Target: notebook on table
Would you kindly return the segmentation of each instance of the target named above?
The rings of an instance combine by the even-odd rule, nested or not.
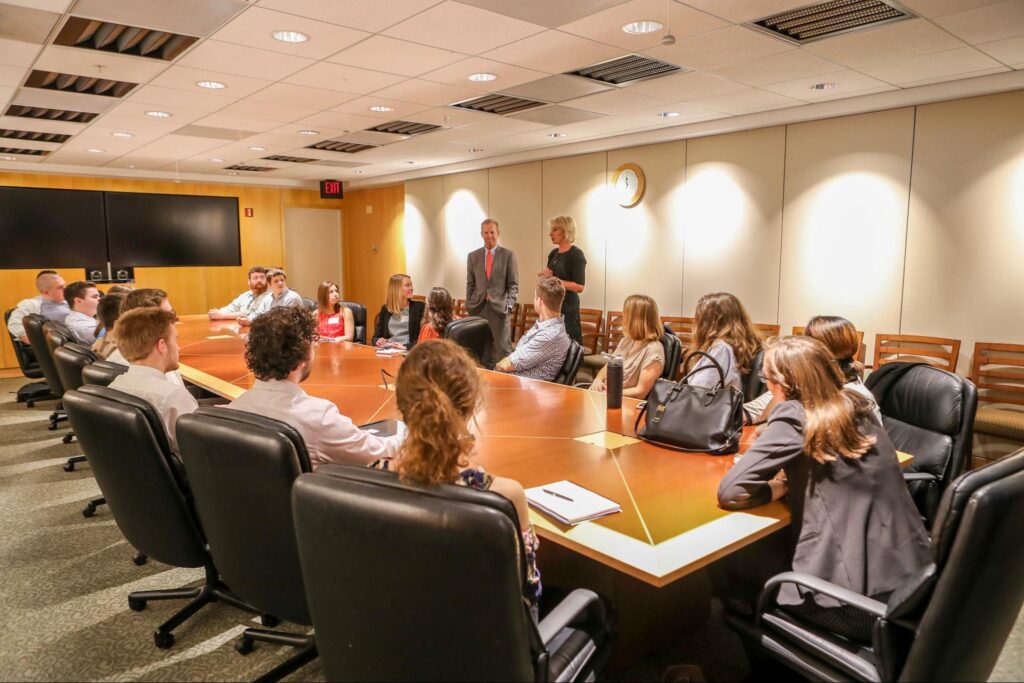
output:
[[[393,419],[386,419],[365,424],[358,427],[365,431],[367,431],[379,437],[386,437],[396,435],[404,435],[407,430],[405,424],[401,420]]]
[[[527,489],[525,492],[529,505],[553,517],[564,524],[574,525],[621,511],[621,505],[567,480],[557,482]]]

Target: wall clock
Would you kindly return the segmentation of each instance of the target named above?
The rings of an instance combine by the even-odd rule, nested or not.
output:
[[[616,199],[620,205],[627,208],[632,207],[639,203],[643,196],[645,189],[645,176],[643,171],[637,164],[626,163],[619,166],[613,175],[612,182]]]

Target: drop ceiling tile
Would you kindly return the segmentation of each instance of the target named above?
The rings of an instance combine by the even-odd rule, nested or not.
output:
[[[42,45],[18,40],[11,40],[0,37],[0,64],[25,68],[31,66],[39,52],[42,50]]]
[[[857,68],[860,64],[881,59],[897,59],[962,47],[963,42],[925,19],[915,19],[890,24],[876,28],[839,36],[807,45],[803,49],[809,52],[842,65]]]
[[[157,132],[161,134],[168,134],[188,123],[187,116],[185,121],[176,118],[166,119],[157,119],[141,115],[125,115],[125,116],[106,114],[95,121],[106,127],[138,134],[143,131]],[[203,116],[202,112],[196,112],[193,116]]]
[[[10,116],[0,116],[0,128],[5,129],[27,130],[59,134],[76,135],[86,128],[86,124],[52,120]],[[4,95],[0,94],[0,100]]]
[[[5,4],[14,5],[47,11],[62,14],[74,0],[4,0]]]
[[[485,53],[481,56],[498,61],[552,74],[563,73],[623,55],[624,50],[556,30],[548,30]]]
[[[13,96],[17,88],[5,86],[0,86],[0,103],[7,104]]]
[[[131,149],[156,140],[167,133],[163,131],[136,129],[127,131],[123,128],[109,125],[106,116],[72,139],[79,142],[88,141],[88,146],[102,147],[108,149]],[[129,132],[133,134],[133,138],[114,137],[114,132]]]
[[[884,81],[898,85],[906,85],[922,81],[962,75],[985,70],[995,69],[1004,71],[1009,69],[990,57],[970,46],[956,49],[916,56],[895,60],[883,60],[861,64],[859,70]]]
[[[20,67],[0,65],[0,87],[11,88],[15,88],[20,85],[26,74],[26,70]]]
[[[975,47],[1005,64],[1018,68],[1024,65],[1024,37],[1017,37],[981,44]]]
[[[579,109],[555,105],[533,109],[508,116],[514,119],[539,123],[550,126],[562,126],[605,117],[599,114]]]
[[[778,53],[795,50],[793,46],[788,43],[743,26],[734,26],[679,40],[672,46],[659,46],[643,51],[648,55],[678,65],[703,70],[710,70]]]
[[[390,86],[405,79],[400,76],[343,65],[324,62],[320,62],[294,74],[285,79],[287,83],[356,94],[366,94]]]
[[[298,106],[319,111],[332,108],[356,97],[355,93],[346,93],[285,83],[281,82],[272,85],[245,98],[250,101],[291,106]]]
[[[478,54],[502,45],[519,40],[543,30],[541,26],[448,0],[441,4],[430,8],[386,30],[383,34],[396,38],[423,43],[440,48],[472,54]]]
[[[525,121],[494,115],[489,115],[489,120],[468,124],[463,127],[468,131],[486,133],[497,137],[550,128],[544,124]]]
[[[894,89],[890,84],[855,71],[844,69],[763,86],[763,89],[789,97],[805,101],[817,101],[831,99],[843,98],[868,91],[875,92],[885,90]],[[838,87],[831,90],[815,90],[811,87],[818,83],[836,83]]]
[[[553,28],[585,17],[602,10],[622,3],[627,0],[559,0],[555,3],[548,0],[518,0],[512,3],[505,0],[459,0],[459,2],[531,23]]]
[[[281,122],[262,118],[258,118],[258,112],[254,112],[251,116],[218,112],[193,121],[198,125],[225,128],[236,130],[241,133],[258,132],[266,131],[280,126]]]
[[[779,13],[793,9],[813,4],[813,0],[686,0],[686,4],[733,23],[743,23],[750,22]]]
[[[627,87],[630,91],[665,101],[680,101],[726,94],[745,89],[744,85],[727,79],[695,71],[674,74],[636,83]]]
[[[212,69],[202,68],[193,68],[180,65],[176,65],[166,70],[153,80],[150,84],[172,88],[201,92],[206,91],[195,84],[200,80],[216,80],[226,84],[227,88],[217,91],[216,94],[229,97],[243,98],[271,84],[270,80],[251,78],[239,75],[223,73]]]
[[[677,39],[728,27],[728,23],[716,17],[676,2],[666,2],[662,0],[631,0],[621,4],[559,27],[562,31],[631,51],[638,51],[658,45],[669,27]],[[668,27],[660,31],[644,35],[630,35],[621,30],[623,25],[640,19],[657,21]]]
[[[222,141],[226,140],[231,141],[235,141],[241,138],[246,138],[256,135],[256,131],[247,131],[235,129],[213,127],[193,124],[177,128],[173,134],[197,137],[211,138]]]
[[[357,115],[377,119],[381,122],[393,120],[417,113],[426,109],[426,105],[386,99],[373,95],[354,99],[333,109],[332,112]],[[369,110],[373,106],[389,106],[393,111],[385,112],[374,112]]]
[[[805,104],[799,100],[783,96],[776,93],[751,88],[744,91],[723,96],[693,100],[691,104],[714,111],[735,115],[739,115],[790,107]]]
[[[472,57],[437,70],[421,75],[422,80],[434,81],[485,92],[494,92],[546,77],[548,74],[477,57]],[[475,82],[468,80],[468,76],[475,73],[492,73],[498,76],[497,80],[488,82]]]
[[[837,64],[800,50],[793,50],[770,55],[720,68],[709,72],[715,75],[752,86],[762,86],[831,72],[837,69]]]
[[[158,140],[138,148],[135,152],[141,156],[151,156],[155,157],[168,156],[171,161],[184,158],[210,150],[223,145],[223,141],[210,138],[176,135],[172,134],[164,136]]]
[[[266,8],[371,32],[378,32],[440,3],[442,0],[262,0],[260,6]]]
[[[628,89],[618,90],[601,93],[572,100],[562,103],[566,106],[606,114],[624,114],[635,111],[659,106],[659,100],[637,93],[632,92]]]
[[[902,5],[919,15],[933,18],[959,12],[963,12],[975,8],[998,3],[1004,0],[901,0]]]
[[[380,118],[332,111],[327,111],[291,123],[300,128],[311,128],[323,131],[327,129],[337,129],[353,131],[360,130],[378,125],[384,120]]]
[[[64,150],[59,150],[43,158],[43,165],[54,164],[96,167],[104,164],[112,159],[113,155],[103,154],[93,154],[80,151]]]
[[[588,79],[563,75],[555,75],[501,91],[501,93],[523,98],[551,102],[560,102],[610,90],[613,86]]]
[[[9,155],[3,155],[6,156],[14,156],[15,158],[13,162],[4,161],[0,160],[0,167],[10,170],[16,170],[12,163],[42,163],[48,157],[41,156]]]
[[[59,109],[96,113],[102,113],[112,108],[122,102],[117,98],[111,97],[33,88],[21,88],[13,98],[13,103],[36,107]]]
[[[1001,66],[999,67],[973,72],[958,74],[951,76],[947,75],[905,83],[902,87],[913,87],[927,85],[937,83],[943,83],[966,79],[971,79],[994,74],[1012,71],[1011,67]]]
[[[74,8],[74,15],[83,17],[200,37],[206,37],[232,16],[247,6],[245,0],[175,0],[171,3],[164,0],[78,0]]]
[[[161,60],[147,59],[107,52],[53,45],[49,45],[43,51],[34,65],[35,69],[112,79],[139,84],[147,82],[168,68],[169,64]]]
[[[312,59],[213,40],[207,40],[200,43],[179,60],[181,66],[249,77],[275,81],[282,79],[314,63]],[[230,80],[224,79],[227,84],[231,86]]]
[[[173,107],[178,106],[197,111],[214,112],[238,100],[238,98],[214,94],[198,88],[187,90],[151,85],[147,85],[136,89],[129,97],[128,101],[151,105],[155,107]]]
[[[991,42],[1024,35],[1024,3],[1019,0],[1006,0],[1006,1],[939,17],[935,21],[943,28],[971,43]]]
[[[108,115],[112,116],[129,118],[137,122],[137,126],[147,129],[157,130],[180,127],[208,115],[208,112],[193,110],[182,107],[161,107],[156,110],[156,106],[129,100],[121,103],[109,111]],[[164,111],[173,115],[168,118],[156,118],[147,116],[146,112],[155,110]]]
[[[480,96],[480,91],[445,84],[415,79],[410,79],[378,91],[374,95],[386,98],[432,106],[440,106]]]
[[[317,113],[319,109],[314,109],[253,101],[248,98],[221,109],[218,113],[243,117],[251,117],[280,123],[286,123],[307,117]]]
[[[168,161],[166,158],[141,157],[134,154],[130,154],[117,158],[103,165],[106,167],[113,168],[123,168],[137,170],[156,170],[166,165]]]
[[[23,139],[0,138],[0,147],[7,147],[30,150],[37,150],[54,151],[61,148],[62,144],[58,143],[47,142]],[[62,143],[65,145],[68,143]]]
[[[275,11],[261,7],[251,7],[239,15],[212,37],[216,40],[313,59],[322,59],[369,36],[369,33],[313,19]],[[309,36],[309,40],[301,43],[287,43],[276,40],[271,34],[279,30],[288,30],[300,32]]]
[[[495,115],[468,110],[448,107],[427,110],[410,116],[406,120],[439,125],[458,127],[465,126],[475,123],[483,123],[494,119]]]
[[[414,76],[431,71],[464,59],[466,55],[393,38],[377,35],[363,41],[336,54],[327,60],[331,62],[408,76]]]
[[[62,15],[37,8],[0,3],[0,37],[16,40],[38,43],[43,43]]]
[[[690,102],[682,101],[661,104],[656,107],[637,111],[629,114],[627,117],[658,125],[680,125],[720,118],[727,115],[717,111],[694,105]],[[675,117],[662,117],[658,115],[664,112],[674,112],[679,115]]]
[[[299,135],[298,130],[310,130],[310,128],[301,126],[296,123],[290,123],[267,131],[260,134],[260,139],[266,139],[276,145],[284,145],[298,148],[343,134],[343,128],[322,126],[312,129],[318,132],[313,136]]]

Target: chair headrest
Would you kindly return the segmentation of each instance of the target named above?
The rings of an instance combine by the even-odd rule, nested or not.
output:
[[[88,397],[119,404],[136,410],[142,414],[152,430],[160,449],[166,453],[172,452],[164,424],[152,405],[143,399],[127,393],[104,386],[90,385],[82,385],[77,391]]]
[[[297,456],[300,471],[307,472],[312,471],[306,446],[302,437],[291,425],[276,419],[232,408],[218,407],[200,407],[196,412],[179,417],[179,425],[189,425],[188,429],[207,430],[228,429],[236,439],[246,434],[259,439],[284,439]]]
[[[902,363],[888,363],[873,372],[868,378],[867,386],[874,394],[883,414],[920,428],[952,436],[960,433],[967,402],[965,398],[967,380],[957,375],[925,363],[917,363],[908,368]],[[891,373],[899,373],[898,378]]]

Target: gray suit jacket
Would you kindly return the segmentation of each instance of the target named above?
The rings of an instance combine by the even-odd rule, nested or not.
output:
[[[480,248],[469,253],[467,263],[466,307],[469,313],[476,315],[487,306],[497,313],[506,313],[516,306],[518,291],[518,268],[514,252],[498,244],[493,255],[491,279],[487,280],[485,266],[485,248]]]

